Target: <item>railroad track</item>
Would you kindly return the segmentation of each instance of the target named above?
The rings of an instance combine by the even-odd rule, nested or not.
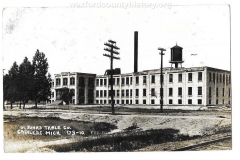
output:
[[[216,139],[201,143],[194,145],[189,145],[191,146],[182,147],[177,149],[171,150],[174,151],[183,151],[195,149],[200,149],[198,148],[204,147],[208,145],[209,145],[219,142],[226,140],[229,140],[233,137],[231,136],[226,136],[224,137],[223,137]]]

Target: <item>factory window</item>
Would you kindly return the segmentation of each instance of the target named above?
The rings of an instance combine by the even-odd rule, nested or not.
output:
[[[225,91],[223,87],[222,92],[222,96],[224,96],[224,93]]]
[[[143,103],[144,104],[146,104],[146,100],[144,98]]]
[[[132,104],[132,100],[130,100],[130,104]]]
[[[182,74],[178,74],[178,82],[182,82]]]
[[[100,100],[100,104],[102,104],[102,100]]]
[[[143,84],[146,84],[147,83],[146,76],[143,76]]]
[[[139,84],[139,78],[140,77],[136,76],[136,84]]]
[[[155,88],[151,88],[151,96],[156,96],[155,93]]]
[[[119,104],[119,100],[117,100],[117,104]]]
[[[75,78],[71,77],[70,80],[70,85],[75,85]]]
[[[132,89],[130,89],[130,97],[132,97]]]
[[[68,83],[68,79],[67,78],[63,78],[63,85],[67,85]]]
[[[173,104],[173,100],[171,99],[169,99],[169,104]]]
[[[152,75],[151,83],[155,83],[155,75]]]
[[[151,104],[155,104],[155,100],[152,99],[151,102]]]
[[[188,87],[188,95],[191,96],[192,94],[192,87]]]
[[[220,74],[220,83],[222,83],[222,74]]]
[[[97,90],[96,93],[96,97],[99,97],[99,90]]]
[[[126,96],[129,97],[129,90],[127,88],[126,92]]]
[[[226,75],[226,85],[228,85],[228,75]]]
[[[113,78],[113,85],[115,85],[116,78]]]
[[[219,94],[218,93],[218,86],[216,89],[216,96],[217,98]]]
[[[228,94],[230,98],[231,94],[231,89],[229,89],[229,94]]]
[[[52,99],[54,96],[54,92],[51,92]]]
[[[124,100],[123,101],[122,99],[121,104],[124,104]]]
[[[56,86],[59,86],[61,84],[61,80],[59,79],[60,78],[56,79]]]
[[[126,104],[129,104],[129,100],[126,100]]]
[[[126,84],[129,85],[129,77],[126,77]]]
[[[210,99],[212,95],[211,91],[211,87],[209,87],[209,97]]]
[[[173,82],[173,74],[169,74],[169,82]]]
[[[202,72],[198,72],[198,81],[202,81]]]
[[[135,100],[135,104],[138,104],[139,101],[137,100]]]
[[[120,95],[120,91],[118,89],[117,91],[117,97],[121,96]]]
[[[188,99],[188,104],[192,104],[192,99]]]
[[[202,95],[202,87],[198,87],[198,95]]]
[[[211,99],[209,99],[209,104],[211,104]]]
[[[104,79],[104,86],[108,85],[107,84],[107,79]]]
[[[192,73],[188,73],[188,81],[192,81]]]
[[[218,72],[216,75],[217,82],[218,84]]]
[[[182,87],[178,87],[178,96],[182,96]]]
[[[124,96],[124,90],[122,90],[122,94],[121,94],[123,98]]]
[[[213,81],[212,80],[212,75],[213,74],[209,73],[209,82]]]
[[[182,104],[182,99],[178,99],[178,104]]]
[[[130,85],[132,85],[132,77],[130,77]]]
[[[100,90],[100,97],[103,97],[103,92],[104,91]]]
[[[99,102],[99,100],[96,100],[96,104],[100,103]]]
[[[99,86],[99,79],[96,80],[96,85]]]
[[[104,100],[104,104],[107,104],[106,100]]]
[[[103,84],[103,79],[100,79],[100,86],[104,85]]]
[[[84,77],[79,77],[79,86],[85,86],[84,80],[85,82]]]
[[[117,78],[117,85],[119,85],[120,79],[121,78]]]
[[[137,98],[139,95],[139,89],[134,90],[137,92],[135,93]]]
[[[108,104],[111,104],[111,100],[107,101],[110,103]]]
[[[216,99],[216,104],[218,104],[218,99]]]
[[[122,85],[126,84],[125,83],[125,78],[122,78]]]
[[[146,89],[143,89],[143,96],[146,96]]]
[[[108,96],[107,95],[107,91],[105,89],[104,91],[104,97]]]
[[[173,88],[169,88],[169,96],[172,96],[173,94]]]
[[[225,75],[223,73],[223,83],[225,83]]]
[[[198,104],[202,104],[202,99],[198,99]]]
[[[90,87],[94,87],[94,78],[90,77],[88,79],[88,86]]]
[[[215,73],[213,73],[213,81],[215,84]]]

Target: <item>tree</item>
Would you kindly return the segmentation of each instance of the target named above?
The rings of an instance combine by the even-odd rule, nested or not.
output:
[[[34,72],[33,79],[33,86],[32,97],[35,102],[35,106],[37,109],[37,103],[41,101],[49,101],[49,97],[51,96],[51,76],[48,72],[48,65],[47,58],[45,58],[45,54],[41,52],[38,51],[40,50],[37,50],[33,58],[33,62],[32,63]]]
[[[19,70],[18,66],[16,62],[14,62],[13,65],[9,71],[9,88],[7,94],[9,96],[9,100],[11,104],[11,110],[12,108],[12,104],[19,99],[19,90],[18,86],[19,74]]]
[[[18,84],[19,90],[20,108],[21,110],[21,102],[23,102],[23,110],[25,107],[25,103],[30,99],[32,99],[32,95],[33,81],[34,70],[32,65],[29,61],[27,57],[26,56],[21,64],[20,63],[19,70],[19,80]]]
[[[8,91],[9,93],[10,82],[10,78],[8,74],[4,75],[3,78],[3,109],[5,109],[5,105],[4,102],[7,100],[9,100],[9,95]]]

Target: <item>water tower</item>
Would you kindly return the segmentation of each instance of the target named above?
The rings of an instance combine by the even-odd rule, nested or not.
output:
[[[175,68],[178,68],[178,63],[179,65],[180,63],[182,68],[182,63],[184,62],[182,58],[182,49],[184,49],[176,44],[176,46],[172,47],[171,50],[171,59],[169,63],[171,63],[171,68],[173,63],[174,65],[175,63]]]

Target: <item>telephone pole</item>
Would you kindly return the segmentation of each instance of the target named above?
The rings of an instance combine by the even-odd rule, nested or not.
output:
[[[162,51],[159,53],[161,56],[161,60],[160,75],[160,86],[161,84],[160,93],[160,111],[162,114],[163,110],[163,72],[162,74],[163,66],[163,55],[166,55],[162,52],[167,50],[163,48],[158,48],[158,50]]]
[[[113,76],[114,72],[113,67],[113,59],[115,59],[119,60],[121,58],[114,56],[114,54],[119,55],[120,53],[115,50],[117,50],[121,49],[116,46],[116,42],[111,40],[107,40],[109,41],[103,44],[108,47],[103,49],[106,51],[111,53],[109,54],[104,54],[102,55],[110,58],[110,75],[111,91],[111,102],[112,114],[115,114],[114,106],[113,91]]]

